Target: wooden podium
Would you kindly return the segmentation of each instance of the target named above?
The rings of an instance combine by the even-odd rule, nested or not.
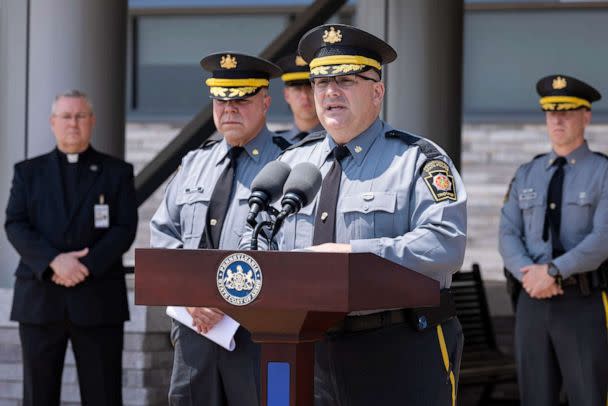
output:
[[[220,295],[216,282],[218,269],[223,261],[236,251],[169,249],[135,249],[135,303],[139,305],[160,305],[217,307],[239,322],[252,333],[253,340],[261,344],[261,378],[262,406],[312,406],[314,383],[314,342],[320,340],[327,329],[338,323],[351,311],[439,306],[439,282],[372,254],[362,253],[325,253],[270,251],[237,251],[250,256],[259,264],[263,276],[261,291],[254,301],[244,306],[236,306],[229,303]]]

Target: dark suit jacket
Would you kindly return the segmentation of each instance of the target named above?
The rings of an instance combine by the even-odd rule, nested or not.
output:
[[[137,210],[134,189],[132,165],[120,160],[93,150],[81,175],[78,190],[78,202],[69,213],[65,203],[62,183],[58,150],[18,163],[14,167],[14,177],[6,213],[5,229],[9,240],[21,257],[15,273],[16,279],[11,320],[35,324],[55,322],[68,319],[79,325],[100,325],[121,323],[129,318],[128,306],[122,256],[134,240],[137,224]],[[89,254],[80,260],[88,269],[90,274],[84,282],[68,289],[51,282],[52,271],[48,265],[59,253],[78,250],[89,246]],[[102,193],[110,211],[110,227],[104,229],[94,228],[94,205],[98,203]]]

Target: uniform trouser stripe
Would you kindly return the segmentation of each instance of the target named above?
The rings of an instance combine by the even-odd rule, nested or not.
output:
[[[602,297],[605,315],[606,321],[606,327],[608,331],[608,296],[606,292],[607,291],[602,291]],[[608,394],[607,392],[606,406],[608,406]]]
[[[453,371],[450,368],[450,364],[448,355],[447,348],[443,332],[441,325],[437,325],[437,331],[441,353],[444,364],[446,371],[449,375],[451,386],[451,390],[452,406],[455,406],[456,402],[456,396],[455,379]],[[606,297],[604,296],[605,301],[604,302],[606,306]]]
[[[604,308],[606,319],[606,327],[608,330],[608,296],[606,292],[607,291],[602,291],[602,297]]]

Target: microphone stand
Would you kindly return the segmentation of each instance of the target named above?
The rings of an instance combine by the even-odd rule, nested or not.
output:
[[[271,221],[264,221],[259,223],[258,222],[254,228],[252,237],[250,245],[250,249],[253,250],[258,250],[258,241],[260,233],[262,233],[262,230],[264,226],[271,226],[272,228],[273,222]]]
[[[267,221],[263,221],[259,223],[255,222],[253,230],[252,238],[250,244],[250,250],[258,250],[258,242],[260,234],[261,234],[267,239],[269,244],[268,249],[272,251],[272,240],[274,236],[274,232],[270,240],[268,238],[263,231],[264,226],[268,226],[272,230],[274,227],[274,221],[269,220]],[[276,217],[278,213],[277,209],[271,206],[269,206],[267,210],[271,216]],[[253,226],[250,222],[249,224]]]

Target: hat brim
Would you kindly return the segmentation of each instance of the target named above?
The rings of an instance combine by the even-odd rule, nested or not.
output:
[[[211,99],[227,101],[230,100],[239,100],[248,98],[256,95],[263,87],[214,87],[209,88],[210,95],[209,96]]]
[[[541,98],[539,102],[543,111],[564,111],[577,110],[582,108],[591,109],[591,104],[589,101],[582,98],[570,96],[547,96]]]
[[[361,73],[374,68],[366,65],[350,64],[341,64],[339,65],[329,65],[319,66],[312,69],[310,75],[311,79],[319,77],[332,77],[337,76],[352,75],[356,74]]]

